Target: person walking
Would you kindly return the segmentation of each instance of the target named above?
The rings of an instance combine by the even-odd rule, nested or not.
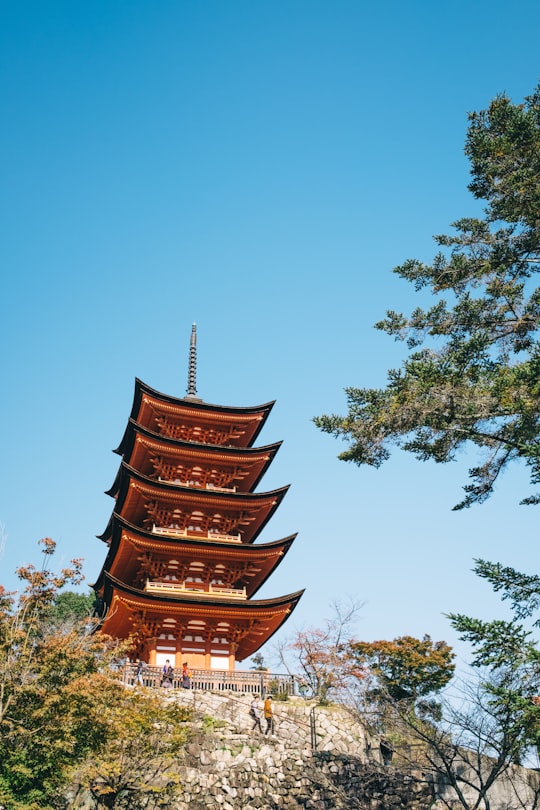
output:
[[[267,695],[267,696],[264,702],[264,715],[266,722],[266,726],[265,735],[268,735],[273,732],[273,710],[272,699],[271,695]]]
[[[251,704],[249,713],[254,722],[253,723],[252,731],[256,728],[262,733],[263,729],[262,730],[261,720],[260,705],[258,700],[256,696],[255,696]]]

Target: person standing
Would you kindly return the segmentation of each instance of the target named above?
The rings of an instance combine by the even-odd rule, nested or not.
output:
[[[146,666],[145,662],[141,659],[139,659],[137,664],[136,673],[136,683],[142,686],[144,685],[143,678],[143,673]]]
[[[272,699],[271,695],[267,695],[267,696],[264,702],[264,715],[266,722],[266,726],[265,735],[268,735],[273,732],[273,710]]]
[[[182,688],[186,689],[190,689],[191,685],[191,674],[188,668],[188,662],[184,662],[182,668],[182,674],[181,678]]]
[[[174,670],[170,664],[169,658],[167,659],[163,668],[163,672],[161,682],[161,686],[168,689],[173,687]]]

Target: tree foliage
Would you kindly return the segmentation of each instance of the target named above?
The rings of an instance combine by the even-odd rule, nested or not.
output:
[[[465,150],[471,165],[471,193],[486,204],[483,218],[464,217],[453,224],[454,234],[434,237],[441,250],[430,265],[413,258],[393,270],[418,290],[427,289],[436,300],[428,309],[417,308],[408,316],[390,310],[375,327],[406,343],[410,352],[400,369],[389,371],[386,389],[346,388],[348,414],[315,417],[317,427],[349,442],[340,459],[378,467],[387,459],[394,444],[424,460],[449,462],[464,445],[475,445],[482,461],[469,471],[470,479],[464,499],[453,508],[460,509],[485,500],[491,494],[500,472],[516,459],[530,466],[532,485],[540,483],[540,347],[538,339],[540,289],[533,285],[540,261],[540,86],[521,104],[514,105],[506,95],[497,96],[486,110],[470,114]],[[521,503],[539,503],[540,496],[532,493]]]
[[[49,620],[58,591],[68,584],[79,584],[82,578],[81,560],[75,560],[58,574],[48,571],[48,563],[55,550],[55,543],[47,538],[41,541],[44,563],[40,571],[31,565],[20,568],[17,573],[24,586],[19,594],[8,592],[0,586],[0,803],[9,808],[46,807],[67,779],[73,764],[84,757],[97,744],[102,726],[100,719],[100,701],[94,700],[90,687],[92,678],[98,675],[99,656],[105,661],[109,642],[103,637],[92,636],[89,631],[51,624]]]
[[[489,810],[498,793],[500,803],[501,791],[497,791],[497,784],[504,778],[504,795],[509,798],[507,806],[513,810],[532,810],[539,807],[540,787],[536,772],[523,768],[514,768],[530,743],[526,726],[522,722],[519,708],[512,700],[497,700],[493,698],[499,688],[509,695],[518,687],[517,681],[512,683],[508,672],[503,679],[492,672],[454,685],[450,693],[444,692],[440,703],[440,714],[436,721],[424,717],[421,713],[409,711],[407,706],[400,702],[392,704],[392,736],[395,752],[394,760],[399,767],[416,770],[420,767],[435,777],[439,802],[443,806],[453,810],[459,807],[465,810]]]
[[[512,807],[528,809],[540,806],[540,790],[537,779],[527,779],[527,771],[512,766],[528,761],[538,750],[540,739],[540,654],[526,621],[534,626],[540,624],[537,615],[540,596],[540,581],[538,577],[521,574],[514,569],[482,560],[475,560],[475,572],[511,603],[511,618],[486,621],[459,614],[449,614],[450,621],[462,640],[471,644],[473,675],[464,683],[463,679],[443,694],[438,718],[427,718],[420,713],[411,712],[399,702],[393,702],[391,718],[395,729],[401,729],[401,745],[397,745],[399,757],[417,768],[419,759],[439,777],[439,782],[448,788],[442,801],[449,807],[461,807],[467,810],[489,808],[494,784],[503,777],[513,793]]]
[[[328,703],[330,693],[335,696],[348,691],[350,686],[365,676],[350,654],[350,647],[354,623],[361,606],[354,601],[333,603],[333,616],[326,620],[323,628],[309,628],[298,631],[293,638],[283,642],[277,647],[280,661],[288,671],[296,675],[300,681],[321,704]]]
[[[172,795],[175,780],[165,776],[185,736],[186,710],[170,710],[156,698],[145,700],[141,694],[130,694],[110,673],[109,665],[113,656],[122,652],[117,643],[102,634],[96,634],[88,617],[88,598],[62,600],[61,589],[68,585],[78,585],[82,580],[81,560],[74,560],[57,575],[48,569],[55,550],[55,542],[47,538],[41,541],[44,561],[40,571],[31,564],[16,571],[23,585],[20,593],[8,592],[0,585],[0,806],[9,810],[51,810],[68,806],[64,798],[66,787],[83,763],[92,762],[93,771],[84,771],[90,787],[104,797],[101,807],[152,808],[154,799]],[[163,778],[155,780],[151,791],[146,789],[142,753],[150,745],[153,751],[147,753],[148,773]],[[160,746],[157,735],[160,728],[166,732],[166,744]],[[127,799],[136,783],[140,788],[136,798]],[[74,616],[81,608],[85,608],[78,621]],[[145,795],[145,804],[136,804]]]
[[[524,624],[524,620],[531,619],[533,627],[540,625],[540,618],[536,618],[540,597],[540,578],[522,574],[511,568],[481,560],[475,560],[475,572],[490,583],[496,592],[500,592],[503,600],[509,600],[512,613],[511,618],[485,621],[461,614],[449,614],[450,621],[462,639],[470,643],[473,651],[472,665],[488,675],[483,682],[483,688],[491,706],[502,712],[510,712],[516,737],[515,752],[516,762],[520,760],[531,746],[538,748],[540,744],[540,708],[538,704],[540,693],[540,651],[529,627]]]
[[[71,591],[61,591],[55,598],[52,604],[50,612],[50,618],[51,622],[56,621],[60,623],[89,619],[94,615],[95,607],[96,597],[94,592],[82,593]]]
[[[388,641],[363,642],[354,638],[354,624],[361,606],[354,601],[349,603],[334,603],[332,617],[326,621],[322,628],[309,628],[297,632],[294,637],[279,647],[280,660],[310,691],[321,703],[325,703],[330,697],[359,711],[368,704],[378,700],[378,696],[396,701],[406,698],[412,701],[440,691],[452,678],[454,669],[452,648],[443,641],[433,642],[427,634],[422,640],[407,636]]]
[[[117,688],[115,695],[109,692],[108,700],[103,704],[104,721],[107,727],[106,739],[92,757],[87,759],[78,775],[80,789],[73,808],[86,806],[85,789],[89,791],[96,802],[98,810],[146,810],[166,806],[179,794],[181,786],[176,765],[187,739],[187,721],[191,715],[190,710],[175,703],[167,704],[160,695],[125,692],[123,688]]]
[[[428,634],[420,640],[410,636],[403,636],[390,641],[377,641],[371,642],[355,641],[351,643],[351,653],[360,666],[367,669],[376,680],[380,691],[397,701],[405,699],[413,701],[439,691],[445,687],[453,677],[455,666],[453,662],[455,656],[450,646],[444,641],[433,642]]]

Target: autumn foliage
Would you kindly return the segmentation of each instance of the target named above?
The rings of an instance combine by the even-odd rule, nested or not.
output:
[[[450,646],[443,641],[433,642],[428,634],[420,640],[410,636],[403,636],[390,641],[380,641],[368,642],[356,641],[351,644],[351,654],[358,665],[367,669],[376,680],[379,690],[383,690],[388,696],[395,700],[410,699],[414,700],[442,690],[452,679],[455,667],[453,660],[455,656]]]
[[[164,777],[153,785],[153,796],[170,795],[173,780],[166,774],[172,758],[185,738],[186,711],[170,711],[158,700],[127,692],[110,674],[110,659],[119,653],[118,645],[104,635],[93,633],[93,622],[87,617],[77,621],[60,622],[55,606],[61,588],[82,582],[81,561],[75,560],[57,575],[48,569],[55,548],[55,542],[48,538],[39,542],[45,559],[40,570],[30,564],[16,571],[23,586],[20,593],[8,592],[0,585],[0,806],[9,810],[31,810],[73,807],[75,802],[66,803],[65,794],[67,786],[78,773],[82,783],[95,792],[98,808],[129,808],[130,784],[143,784],[141,757],[136,756],[137,740],[143,738],[153,749],[147,761],[154,763],[153,774],[159,771]],[[155,743],[159,728],[167,730],[167,744],[160,747]]]

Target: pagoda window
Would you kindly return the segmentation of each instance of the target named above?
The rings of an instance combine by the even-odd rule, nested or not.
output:
[[[193,620],[188,623],[185,637],[189,636],[191,639],[195,639],[204,640],[203,638],[206,633],[206,622],[197,620]]]
[[[227,585],[227,567],[223,564],[217,564],[214,569],[212,578],[210,579],[211,584],[222,585]]]
[[[168,563],[166,570],[165,579],[173,580],[177,580],[180,566],[177,560],[173,560]]]
[[[196,486],[202,486],[203,471],[201,467],[196,466],[191,469],[190,474],[190,479],[188,482],[189,485]]]
[[[184,651],[201,652],[205,652],[205,639],[207,632],[206,623],[198,620],[191,620],[188,625],[182,639]],[[186,645],[186,641],[189,646],[188,648]]]
[[[189,531],[198,531],[200,532],[207,531],[208,525],[208,517],[203,513],[199,511],[194,511],[190,514],[188,525],[187,527]]]
[[[229,638],[230,630],[230,624],[225,622],[220,622],[216,625],[215,632],[216,636],[227,639]]]

